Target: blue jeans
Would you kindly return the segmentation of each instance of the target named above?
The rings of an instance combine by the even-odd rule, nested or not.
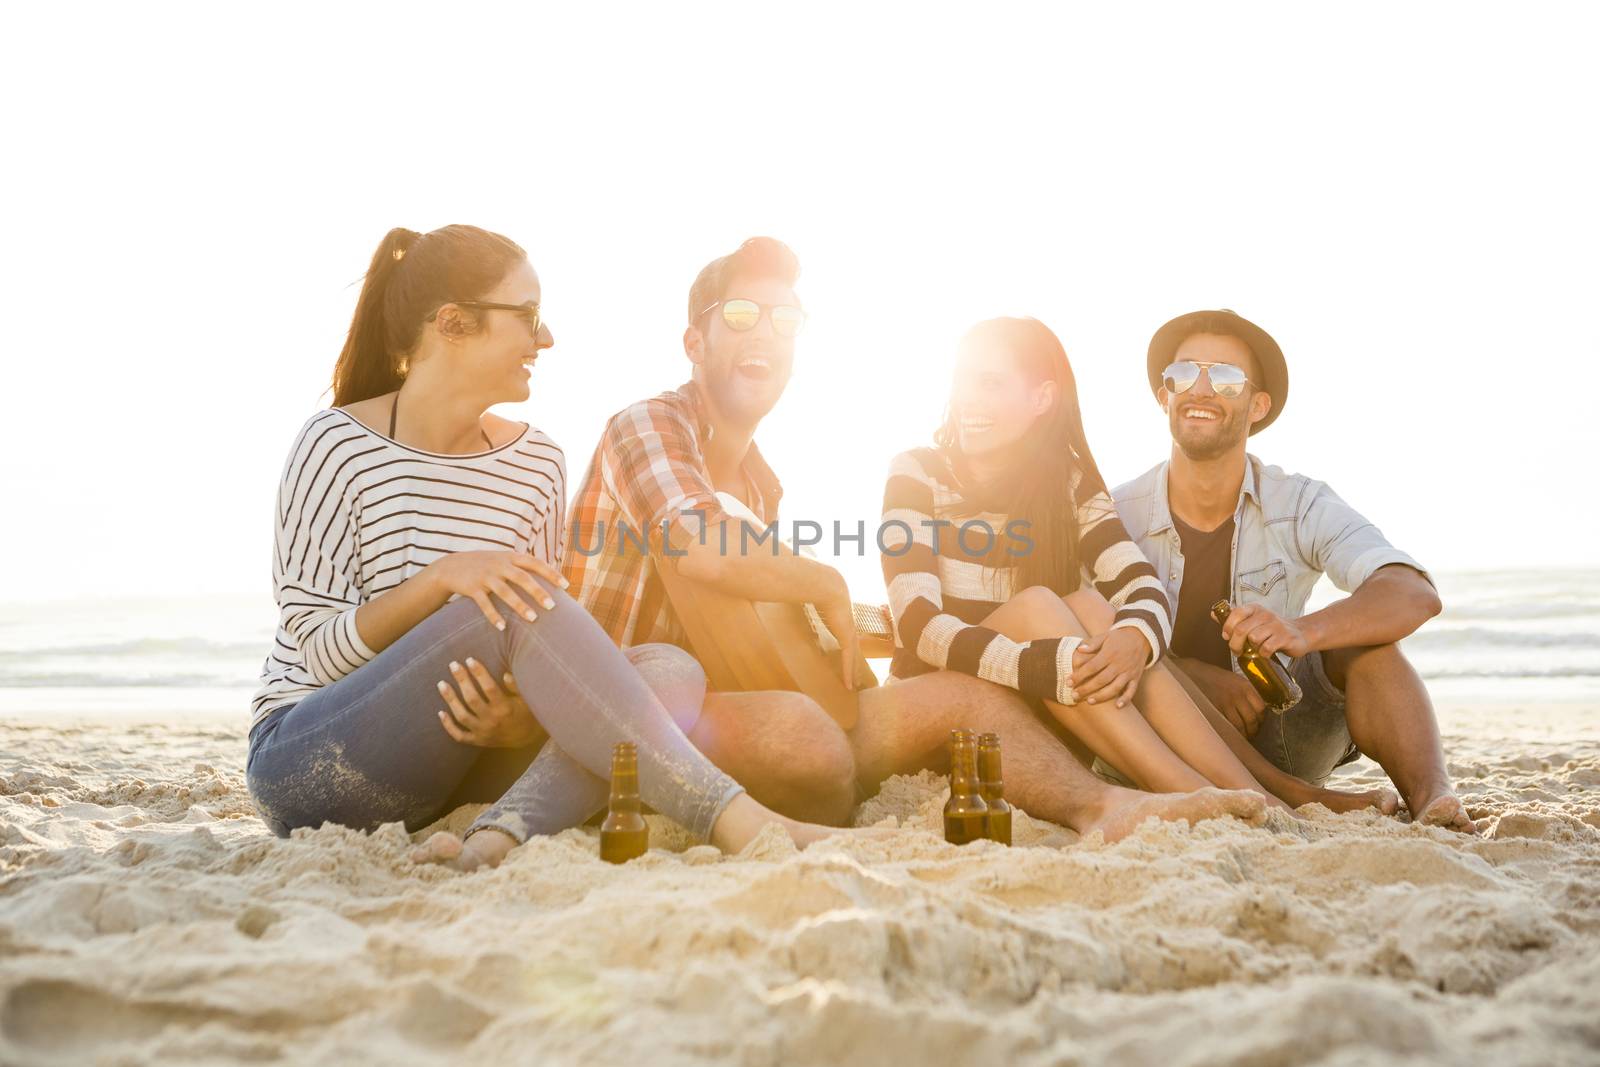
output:
[[[471,830],[492,826],[521,841],[578,825],[606,804],[613,745],[630,740],[637,746],[641,798],[703,839],[742,787],[708,761],[684,736],[698,716],[705,691],[704,674],[689,655],[671,646],[642,646],[625,656],[586,611],[562,591],[546,585],[557,605],[530,623],[507,611],[507,631],[496,631],[471,600],[457,599],[432,614],[362,667],[286,708],[275,710],[251,731],[246,781],[259,812],[275,834],[330,822],[366,830],[396,820],[415,831],[465,802],[492,802]],[[449,662],[477,659],[495,677],[512,672],[522,698],[551,738],[541,749],[488,749],[458,743],[439,725],[437,681],[449,680]]]

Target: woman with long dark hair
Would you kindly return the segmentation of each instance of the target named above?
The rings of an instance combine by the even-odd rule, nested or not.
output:
[[[1372,802],[1370,797],[1317,789],[1227,745],[1175,677],[1160,664],[1171,636],[1171,609],[1159,577],[1125,532],[1084,436],[1074,376],[1061,342],[1034,318],[998,318],[977,324],[963,338],[948,412],[932,447],[901,453],[891,465],[884,501],[883,564],[897,641],[890,677],[900,679],[939,669],[961,671],[1016,690],[1045,707],[1082,760],[1095,754],[1147,791],[1185,792],[1211,786],[1253,790],[1297,804],[1315,800],[1347,808]]]
[[[253,708],[246,779],[259,811],[277,834],[329,821],[363,829],[396,820],[415,830],[465,802],[490,802],[464,839],[438,834],[416,856],[468,868],[497,862],[527,836],[576,826],[605,803],[612,747],[621,740],[636,744],[642,799],[716,845],[736,851],[769,822],[780,823],[801,845],[830,830],[786,819],[763,807],[695,750],[684,734],[698,716],[706,685],[698,664],[679,649],[655,644],[621,653],[583,608],[561,591],[566,476],[562,451],[539,430],[488,413],[490,405],[527,399],[533,363],[554,341],[542,318],[540,282],[522,248],[500,234],[455,224],[427,233],[392,229],[374,254],[333,379],[334,406],[307,421],[290,451],[277,498],[274,579],[281,620]],[[444,679],[479,697],[504,686],[493,702],[460,699]]]

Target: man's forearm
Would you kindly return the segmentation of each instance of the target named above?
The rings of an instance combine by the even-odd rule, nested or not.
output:
[[[848,598],[848,587],[839,571],[821,562],[797,555],[780,543],[776,555],[767,547],[752,545],[741,552],[738,537],[732,535],[738,520],[731,520],[728,551],[721,551],[721,538],[713,534],[715,527],[709,528],[705,539],[693,539],[673,551],[678,572],[682,577],[705,583],[727,594],[764,602],[805,603],[825,603],[834,598]]]
[[[1409,567],[1397,564],[1380,568],[1349,596],[1300,619],[1297,623],[1312,650],[1360,647],[1395,643],[1415,632],[1422,624],[1439,613],[1441,605],[1436,591],[1422,575]]]

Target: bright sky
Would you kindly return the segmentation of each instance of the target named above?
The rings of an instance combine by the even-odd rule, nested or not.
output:
[[[698,268],[753,233],[778,235],[798,251],[810,320],[789,392],[757,437],[787,486],[787,517],[875,521],[888,457],[929,437],[944,404],[957,337],[990,314],[1034,314],[1061,335],[1078,374],[1089,438],[1108,480],[1130,479],[1165,456],[1169,441],[1141,369],[1149,334],[1172,314],[1228,305],[1268,328],[1285,348],[1294,384],[1284,417],[1252,444],[1261,458],[1322,477],[1417,557],[1437,568],[1600,562],[1594,531],[1600,222],[1594,8],[1527,4],[1155,5],[548,5],[279,5],[32,5],[7,13],[0,85],[6,146],[0,284],[8,298],[0,547],[7,598],[269,589],[271,500],[288,445],[326,387],[368,257],[386,229],[470,222],[505,232],[531,251],[557,344],[535,371],[532,400],[503,412],[538,424],[565,446],[575,487],[608,414],[687,378],[680,340],[687,289]],[[875,558],[845,561],[858,597],[882,595]]]

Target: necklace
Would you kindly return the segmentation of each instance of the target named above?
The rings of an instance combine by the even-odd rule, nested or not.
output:
[[[392,407],[388,435],[391,440],[396,440],[395,434],[397,422],[398,406],[398,392],[397,390]],[[480,422],[479,429],[487,447],[492,450],[495,446]]]

